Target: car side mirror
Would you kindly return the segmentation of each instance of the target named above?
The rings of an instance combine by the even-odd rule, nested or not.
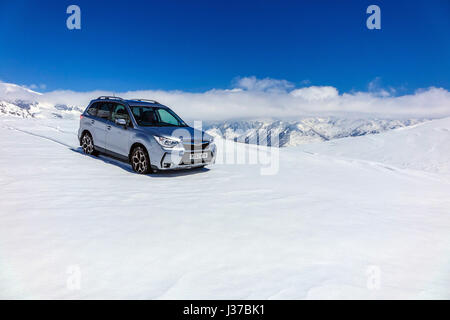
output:
[[[115,123],[118,125],[125,126],[126,128],[126,120],[121,118],[117,119],[115,119]]]

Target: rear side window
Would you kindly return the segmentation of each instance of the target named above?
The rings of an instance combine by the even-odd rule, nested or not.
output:
[[[92,116],[96,116],[97,114],[97,109],[98,103],[95,103],[91,105],[87,111],[88,114]]]
[[[97,111],[97,117],[107,120],[110,120],[111,116],[111,107],[110,103],[99,103]]]

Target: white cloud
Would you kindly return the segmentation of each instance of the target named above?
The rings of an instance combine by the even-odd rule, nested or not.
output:
[[[303,88],[297,89],[290,92],[291,96],[302,98],[308,101],[323,100],[332,99],[338,97],[339,94],[337,89],[333,87],[329,86],[311,86]]]
[[[383,97],[388,97],[393,95],[397,92],[396,91],[395,89],[391,87],[387,88],[387,89],[382,86],[382,82],[381,77],[377,77],[373,79],[373,80],[369,82],[368,87],[368,92],[373,93],[371,94]]]
[[[256,91],[277,92],[283,92],[294,87],[292,83],[286,80],[282,80],[274,79],[270,78],[258,79],[254,76],[247,77],[239,78],[235,79],[235,85],[239,88],[249,91]]]
[[[47,88],[46,84],[41,83],[41,84],[37,85],[39,84],[22,85],[22,87],[32,90],[45,90]]]
[[[221,89],[215,89],[200,93],[191,93],[180,91],[149,90],[125,92],[115,92],[115,95],[125,98],[141,98],[154,99],[169,106],[185,119],[219,120],[234,119],[261,119],[265,118],[292,119],[309,116],[330,116],[366,118],[370,117],[387,118],[417,117],[424,118],[450,117],[450,92],[445,89],[432,87],[427,89],[423,89],[409,95],[397,96],[380,94],[379,90],[363,92],[339,93],[336,88],[329,86],[313,86],[295,89],[289,81],[266,78],[260,80],[254,77],[248,77],[235,80],[235,88],[225,90]],[[86,107],[90,100],[102,95],[112,95],[113,92],[104,91],[78,92],[63,90],[59,90],[32,96],[41,103],[55,104],[59,103],[74,106]],[[6,95],[9,99],[22,95],[17,91],[20,87],[10,84],[0,83],[0,99]],[[26,97],[30,97],[31,92],[26,92]]]
[[[381,77],[377,77],[368,83],[368,91],[371,92],[375,92],[379,90],[381,85]]]

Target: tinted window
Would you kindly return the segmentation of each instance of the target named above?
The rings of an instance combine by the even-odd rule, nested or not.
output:
[[[97,114],[97,117],[108,120],[111,118],[111,107],[110,103],[99,103]]]
[[[116,104],[113,109],[112,116],[111,114],[111,119],[114,123],[116,119],[125,119],[128,127],[130,124],[131,123],[129,114],[125,106],[120,104]]]
[[[157,109],[157,114],[158,112],[159,118],[161,123],[167,125],[172,125],[179,126],[181,125],[180,121],[176,118],[170,113],[167,110],[163,109]]]
[[[132,111],[136,121],[139,125],[144,126],[154,126],[158,123],[154,108],[150,107],[132,107]]]
[[[156,107],[138,106],[132,106],[131,109],[137,123],[141,126],[158,126],[162,127],[167,126],[181,126],[179,127],[187,126],[175,113],[170,110]]]
[[[95,103],[91,105],[87,111],[88,114],[92,116],[96,116],[97,112],[97,109],[98,103]]]

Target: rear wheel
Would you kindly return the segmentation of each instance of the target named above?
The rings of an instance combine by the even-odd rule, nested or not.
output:
[[[131,160],[131,164],[134,171],[140,174],[147,174],[151,172],[150,164],[150,160],[147,151],[143,148],[139,146],[135,148],[134,148],[132,153]]]
[[[81,139],[81,146],[83,150],[84,153],[90,155],[97,155],[97,153],[94,147],[94,144],[92,136],[87,132],[85,133],[84,133]]]

